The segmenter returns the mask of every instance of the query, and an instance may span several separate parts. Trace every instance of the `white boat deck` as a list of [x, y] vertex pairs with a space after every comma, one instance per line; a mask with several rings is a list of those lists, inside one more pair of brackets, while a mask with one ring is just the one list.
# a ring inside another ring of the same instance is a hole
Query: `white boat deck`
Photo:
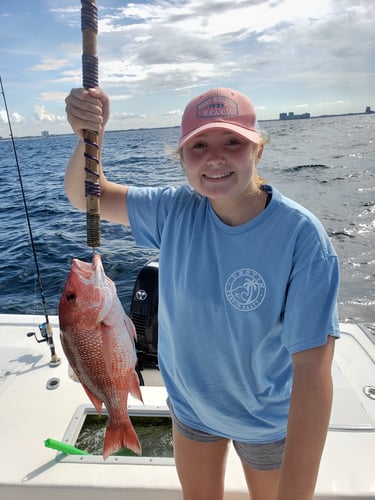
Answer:
[[[25, 334], [31, 331], [39, 332], [38, 325], [44, 322], [44, 317], [16, 315], [0, 315], [0, 419], [1, 439], [0, 500], [34, 500], [76, 498], [82, 500], [142, 499], [165, 500], [182, 498], [179, 482], [172, 459], [161, 460], [144, 457], [127, 459], [110, 457], [105, 463], [101, 457], [68, 457], [44, 446], [44, 439], [51, 438], [61, 441], [67, 437], [67, 431], [77, 409], [90, 403], [81, 386], [68, 377], [68, 366], [59, 342], [58, 319], [51, 317], [57, 354], [63, 359], [59, 367], [49, 367], [50, 352], [46, 343], [37, 344], [33, 338], [27, 338]], [[375, 345], [358, 325], [341, 324], [342, 338], [337, 344], [333, 373], [334, 379], [334, 404], [328, 436], [320, 471], [315, 499], [375, 499]], [[166, 411], [166, 393], [157, 370], [143, 370], [146, 386], [141, 388], [146, 407], [142, 408], [137, 400], [129, 399], [130, 410]], [[229, 455], [225, 488], [225, 500], [246, 499], [248, 495], [239, 460], [232, 447]], [[46, 388], [52, 378], [52, 382], [53, 389]]]

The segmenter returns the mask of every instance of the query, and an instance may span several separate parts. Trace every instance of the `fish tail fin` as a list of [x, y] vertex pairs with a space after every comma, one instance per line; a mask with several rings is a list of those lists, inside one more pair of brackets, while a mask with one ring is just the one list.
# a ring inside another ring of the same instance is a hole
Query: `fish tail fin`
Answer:
[[107, 425], [103, 449], [103, 458], [105, 460], [113, 453], [124, 447], [129, 449], [138, 455], [141, 455], [141, 446], [137, 435], [130, 419], [128, 417], [125, 423], [117, 424], [109, 421]]
[[136, 374], [135, 369], [131, 374], [129, 391], [132, 396], [144, 403], [143, 401], [142, 394], [140, 389], [139, 380], [137, 373]]

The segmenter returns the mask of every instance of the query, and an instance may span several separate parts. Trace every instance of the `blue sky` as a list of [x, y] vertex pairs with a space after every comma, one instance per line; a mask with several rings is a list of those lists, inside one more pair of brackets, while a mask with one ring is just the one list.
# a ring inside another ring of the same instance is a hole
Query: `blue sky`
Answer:
[[[142, 1], [98, 0], [99, 18], [98, 52], [100, 82], [112, 99], [109, 128], [116, 129], [178, 125], [186, 102], [199, 93], [214, 86], [233, 87], [249, 95], [255, 104], [259, 120], [278, 118], [280, 112], [309, 112], [313, 115], [364, 111], [366, 106], [375, 107], [375, 39], [374, 34], [375, 0], [189, 0], [185, 1], [169, 0]], [[0, 0], [0, 70], [15, 135], [39, 135], [43, 129], [56, 134], [70, 131], [65, 118], [64, 99], [71, 88], [81, 86], [81, 59], [80, 0]], [[0, 136], [9, 136], [2, 98], [0, 104]]]

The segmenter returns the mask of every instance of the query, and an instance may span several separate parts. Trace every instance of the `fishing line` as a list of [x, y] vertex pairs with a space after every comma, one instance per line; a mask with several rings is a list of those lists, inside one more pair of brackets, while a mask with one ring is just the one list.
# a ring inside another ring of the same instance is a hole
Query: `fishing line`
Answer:
[[40, 331], [42, 335], [42, 340], [38, 340], [35, 333], [28, 333], [27, 336], [34, 336], [38, 342], [42, 342], [47, 341], [48, 346], [50, 347], [51, 357], [50, 366], [55, 366], [59, 365], [61, 361], [57, 357], [53, 340], [52, 328], [49, 321], [44, 291], [42, 283], [41, 276], [33, 234], [30, 219], [23, 182], [22, 176], [19, 164], [17, 152], [9, 113], [1, 76], [0, 77], [0, 85], [7, 118], [11, 141], [13, 149], [18, 176], [23, 202], [24, 209], [27, 223], [34, 261], [37, 276], [37, 280], [42, 302], [46, 322], [39, 326]]

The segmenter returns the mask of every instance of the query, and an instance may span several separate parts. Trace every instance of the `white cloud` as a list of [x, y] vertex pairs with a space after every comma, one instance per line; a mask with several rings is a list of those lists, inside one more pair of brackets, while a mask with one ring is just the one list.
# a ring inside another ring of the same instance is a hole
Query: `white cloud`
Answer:
[[17, 112], [13, 112], [11, 116], [11, 121], [14, 123], [21, 123], [26, 119]]
[[9, 123], [8, 122], [7, 114], [6, 113], [5, 109], [0, 109], [0, 121], [5, 124]]
[[46, 102], [50, 101], [63, 102], [64, 100], [67, 95], [67, 93], [61, 92], [55, 91], [57, 92], [42, 92], [40, 95], [42, 100]]
[[[274, 85], [275, 81], [306, 83], [306, 89], [316, 85], [339, 85], [343, 82], [337, 79], [346, 73], [338, 70], [341, 64], [349, 72], [348, 58], [370, 61], [375, 48], [373, 40], [371, 18], [365, 10], [373, 8], [368, 0], [358, 7], [355, 1], [317, 0], [308, 4], [299, 0], [234, 0], [230, 2], [218, 0], [190, 0], [183, 2], [161, 0], [157, 2], [135, 2], [119, 8], [110, 7], [106, 4], [99, 6], [99, 31], [98, 40], [100, 84], [107, 89], [117, 102], [124, 101], [122, 97], [116, 96], [118, 87], [126, 86], [128, 96], [127, 100], [144, 93], [169, 91], [179, 92], [212, 84], [245, 85], [247, 80], [258, 89]], [[80, 67], [62, 70], [59, 81], [76, 85], [81, 81], [80, 60], [77, 53], [79, 48], [75, 45], [74, 58]], [[64, 11], [65, 16], [78, 14], [75, 8], [72, 12]], [[364, 51], [365, 32], [367, 47]]]
[[337, 100], [339, 101], [323, 102], [318, 103], [319, 106], [329, 106], [336, 105], [345, 104], [345, 102], [341, 100]]
[[63, 68], [68, 64], [68, 60], [66, 59], [57, 59], [50, 57], [43, 57], [41, 63], [36, 65], [31, 68], [34, 71], [48, 71], [57, 70]]
[[130, 95], [118, 94], [119, 95], [114, 95], [111, 97], [111, 101], [121, 101], [130, 99], [131, 97]]
[[[179, 121], [179, 110], [199, 91], [211, 86], [225, 85], [234, 87], [252, 96], [260, 119], [274, 118], [285, 109], [292, 109], [304, 102], [306, 111], [316, 114], [320, 113], [324, 102], [330, 103], [335, 110], [340, 105], [343, 112], [360, 111], [367, 105], [371, 105], [375, 80], [373, 21], [375, 17], [375, 2], [368, 0], [318, 0], [307, 2], [297, 0], [188, 0], [146, 0], [138, 2], [99, 2], [99, 32], [98, 37], [99, 81], [112, 98], [112, 118], [117, 120], [135, 128], [138, 117], [140, 126], [164, 124], [163, 120]], [[15, 85], [10, 85], [20, 116], [28, 116], [34, 103], [37, 107], [28, 123], [50, 122], [52, 127], [62, 126], [63, 101], [70, 88], [80, 86], [82, 81], [80, 17], [79, 6], [54, 9], [51, 23], [58, 23], [59, 31], [58, 43], [54, 47], [43, 39], [20, 45], [9, 44], [9, 60], [24, 58], [28, 70], [22, 74], [24, 82], [30, 75], [30, 65], [34, 71], [27, 98], [23, 97], [21, 80]], [[48, 111], [42, 104], [48, 102]], [[323, 107], [330, 112], [329, 104]]]
[[[10, 119], [11, 125], [14, 123], [22, 123], [25, 119], [22, 115], [17, 112], [12, 112], [14, 113], [10, 113]], [[0, 122], [4, 124], [8, 124], [8, 117], [5, 109], [0, 109]]]
[[181, 116], [183, 112], [179, 109], [175, 109], [177, 110], [171, 110], [166, 112], [165, 114], [171, 116], [176, 116], [180, 117]]
[[33, 108], [34, 112], [34, 117], [35, 117], [37, 121], [41, 121], [54, 122], [56, 121], [56, 117], [54, 113], [47, 111], [44, 106], [39, 105], [35, 105]]
[[296, 0], [275, 1], [263, 0], [252, 2], [236, 0], [230, 3], [224, 1], [208, 0], [203, 3], [199, 0], [191, 0], [183, 3], [179, 2], [162, 1], [157, 3], [133, 3], [119, 9], [101, 10], [102, 18], [99, 23], [100, 81], [105, 88], [128, 84], [133, 92], [168, 89], [172, 90], [196, 87], [218, 80], [229, 80], [233, 74], [236, 78], [269, 66], [273, 73], [280, 71], [275, 52], [267, 53], [266, 42], [277, 41], [280, 37], [278, 30], [280, 25], [291, 26], [293, 22], [309, 17], [326, 15], [329, 11], [330, 1], [317, 0], [306, 9], [306, 5]]

